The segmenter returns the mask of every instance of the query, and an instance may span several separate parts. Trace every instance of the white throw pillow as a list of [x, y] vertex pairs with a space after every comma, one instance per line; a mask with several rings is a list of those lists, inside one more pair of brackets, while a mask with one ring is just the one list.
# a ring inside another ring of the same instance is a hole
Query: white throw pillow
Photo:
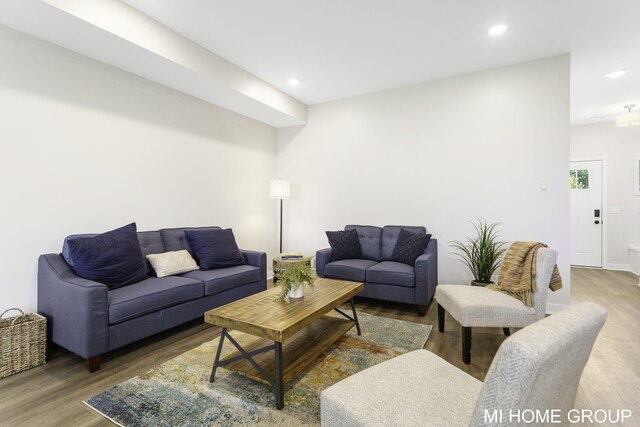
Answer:
[[159, 278], [183, 273], [200, 269], [199, 267], [187, 250], [181, 250], [157, 254], [151, 254], [146, 256], [153, 268]]

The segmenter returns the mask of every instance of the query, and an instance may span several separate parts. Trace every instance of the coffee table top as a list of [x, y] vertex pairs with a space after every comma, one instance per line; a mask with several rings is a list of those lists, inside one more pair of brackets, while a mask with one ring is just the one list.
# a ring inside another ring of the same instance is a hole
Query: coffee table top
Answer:
[[305, 287], [305, 297], [298, 300], [278, 300], [281, 290], [278, 286], [205, 312], [205, 322], [280, 342], [286, 339], [335, 308], [354, 297], [364, 289], [363, 283], [320, 278], [316, 278], [315, 283], [315, 290]]

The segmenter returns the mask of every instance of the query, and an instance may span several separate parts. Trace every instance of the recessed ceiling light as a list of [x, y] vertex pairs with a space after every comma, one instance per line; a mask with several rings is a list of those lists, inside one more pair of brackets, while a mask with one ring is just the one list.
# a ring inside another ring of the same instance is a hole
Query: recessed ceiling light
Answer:
[[489, 34], [492, 36], [497, 36], [502, 34], [506, 31], [507, 27], [507, 25], [502, 24], [491, 27], [489, 30]]
[[607, 76], [605, 77], [612, 78], [618, 78], [626, 74], [627, 72], [627, 70], [617, 70], [619, 71], [615, 71], [605, 75]]
[[295, 78], [291, 78], [288, 80], [288, 84], [295, 87], [296, 85], [297, 87], [300, 83], [299, 79]]

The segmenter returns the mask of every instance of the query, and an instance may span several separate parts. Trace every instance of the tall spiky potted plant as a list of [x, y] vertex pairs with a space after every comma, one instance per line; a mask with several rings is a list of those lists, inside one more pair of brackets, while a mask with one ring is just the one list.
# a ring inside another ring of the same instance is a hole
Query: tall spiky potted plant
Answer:
[[483, 218], [477, 217], [477, 223], [473, 223], [477, 235], [471, 237], [467, 236], [466, 241], [454, 241], [449, 244], [454, 249], [454, 253], [470, 270], [474, 278], [471, 284], [475, 286], [486, 286], [493, 283], [491, 279], [500, 266], [507, 242], [499, 241], [500, 234], [497, 228], [501, 223], [489, 223]]

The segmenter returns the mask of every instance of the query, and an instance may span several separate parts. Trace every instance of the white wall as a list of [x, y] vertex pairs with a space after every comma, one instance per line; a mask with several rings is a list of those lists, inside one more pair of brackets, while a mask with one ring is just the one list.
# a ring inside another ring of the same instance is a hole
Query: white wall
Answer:
[[3, 231], [0, 243], [0, 310], [15, 306], [30, 310], [36, 310], [36, 282], [37, 258], [41, 253], [60, 252], [64, 236], [74, 233], [106, 231], [136, 220], [140, 231], [166, 227], [216, 225], [233, 228], [240, 246], [275, 253], [277, 242], [273, 231], [277, 226], [275, 203], [268, 196], [268, 186], [276, 171], [276, 129], [6, 28], [0, 27], [0, 222]]
[[[605, 220], [607, 260], [605, 266], [607, 268], [628, 270], [633, 261], [628, 250], [628, 246], [640, 246], [640, 196], [635, 196], [635, 173], [634, 162], [636, 158], [640, 157], [640, 126], [618, 128], [612, 123], [600, 123], [571, 127], [571, 160], [605, 159], [606, 165], [606, 182], [607, 206], [603, 206], [606, 215]], [[611, 207], [617, 207], [621, 210], [619, 214], [611, 213]]]
[[278, 175], [292, 182], [292, 197], [286, 204], [286, 250], [312, 254], [317, 249], [328, 246], [324, 230], [341, 229], [346, 223], [425, 225], [439, 242], [439, 283], [467, 283], [471, 276], [449, 253], [448, 242], [465, 236], [473, 230], [468, 221], [479, 215], [502, 223], [506, 240], [539, 240], [560, 251], [559, 264], [565, 285], [565, 289], [550, 296], [551, 311], [569, 303], [569, 192], [567, 182], [569, 154], [569, 56], [565, 55], [532, 62], [311, 106], [306, 127], [278, 129]]

